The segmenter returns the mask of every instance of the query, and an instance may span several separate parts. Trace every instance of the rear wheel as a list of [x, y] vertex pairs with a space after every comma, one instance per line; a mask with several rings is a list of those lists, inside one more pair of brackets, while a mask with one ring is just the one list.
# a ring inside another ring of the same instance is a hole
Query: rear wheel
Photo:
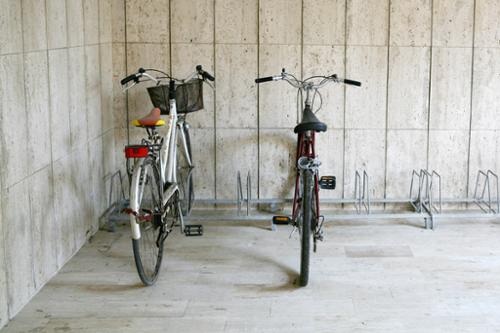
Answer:
[[[189, 131], [187, 126], [184, 123], [181, 129], [184, 133], [184, 136], [186, 140], [186, 148], [182, 147], [178, 151], [179, 153], [177, 161], [177, 181], [179, 189], [179, 200], [182, 214], [185, 216], [189, 215], [191, 211], [194, 198], [193, 169], [193, 168], [188, 162], [185, 156], [179, 152], [186, 150], [185, 152], [189, 157], [192, 164], [192, 159], [193, 157], [191, 147]], [[182, 138], [180, 143], [181, 147], [183, 145]]]
[[312, 194], [313, 184], [313, 175], [311, 171], [305, 170], [302, 175], [303, 179], [302, 186], [303, 184], [303, 193], [302, 200], [300, 228], [301, 246], [301, 260], [300, 267], [299, 286], [305, 286], [308, 284], [309, 276], [311, 237], [311, 230], [313, 214], [312, 213], [313, 198]]
[[140, 231], [140, 239], [133, 239], [133, 251], [137, 270], [142, 282], [146, 285], [152, 285], [156, 280], [160, 269], [163, 256], [163, 242], [165, 233], [165, 229], [162, 220], [162, 201], [161, 184], [157, 165], [151, 158], [147, 158], [142, 165], [139, 175], [138, 185], [137, 210], [135, 213], [135, 220], [139, 227]]

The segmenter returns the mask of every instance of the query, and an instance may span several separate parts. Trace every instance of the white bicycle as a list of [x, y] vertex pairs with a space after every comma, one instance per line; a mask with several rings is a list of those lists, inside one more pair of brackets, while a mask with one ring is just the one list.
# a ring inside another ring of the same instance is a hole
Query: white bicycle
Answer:
[[[130, 220], [134, 257], [137, 270], [144, 285], [152, 285], [158, 278], [164, 251], [164, 242], [175, 225], [179, 222], [181, 231], [189, 235], [202, 235], [202, 226], [198, 225], [184, 226], [183, 215], [189, 214], [194, 196], [192, 174], [193, 167], [188, 126], [185, 120], [186, 114], [203, 109], [203, 83], [207, 80], [214, 81], [214, 77], [205, 71], [198, 65], [195, 72], [185, 79], [179, 80], [159, 70], [141, 68], [135, 73], [128, 76], [121, 81], [125, 91], [142, 82], [153, 81], [155, 85], [147, 89], [152, 102], [155, 107], [147, 116], [133, 121], [132, 125], [146, 129], [147, 138], [143, 138], [140, 144], [125, 146], [125, 152], [130, 182], [130, 202], [127, 212], [130, 216]], [[159, 134], [158, 128], [167, 124], [167, 130], [163, 136]], [[182, 146], [183, 156], [178, 155], [177, 146]], [[166, 121], [160, 116], [167, 115]]]

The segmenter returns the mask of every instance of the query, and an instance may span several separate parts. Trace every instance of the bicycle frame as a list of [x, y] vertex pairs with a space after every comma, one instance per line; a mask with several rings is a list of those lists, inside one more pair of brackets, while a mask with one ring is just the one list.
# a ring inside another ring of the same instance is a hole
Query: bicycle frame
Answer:
[[[301, 187], [300, 180], [301, 172], [307, 172], [307, 169], [301, 170], [299, 167], [299, 162], [301, 158], [316, 159], [316, 163], [321, 163], [316, 158], [315, 145], [315, 137], [316, 133], [313, 131], [306, 131], [308, 132], [298, 134], [296, 157], [296, 161], [297, 171], [292, 212], [292, 221], [297, 221], [298, 214], [300, 210], [301, 201]], [[315, 227], [319, 221], [320, 212], [319, 203], [319, 184], [317, 168], [310, 169], [310, 171], [314, 172], [314, 183], [315, 205], [315, 210], [313, 227]], [[311, 108], [311, 101], [310, 92], [312, 88], [305, 87], [306, 94], [305, 108]]]
[[[170, 110], [167, 121], [167, 131], [164, 137], [164, 142], [159, 154], [160, 163], [160, 168], [161, 184], [167, 184], [163, 191], [162, 203], [163, 207], [175, 193], [179, 191], [176, 176], [176, 163], [178, 126], [184, 126], [184, 119], [179, 124], [175, 98], [169, 100]], [[130, 192], [130, 209], [135, 213], [138, 209], [138, 204], [143, 194], [144, 186], [140, 186], [141, 175], [139, 174], [143, 169], [144, 157], [135, 162], [131, 185], [131, 189], [136, 189]], [[139, 226], [136, 221], [135, 216], [131, 213], [130, 218], [131, 231], [133, 239], [140, 239], [141, 235]], [[183, 130], [180, 130], [183, 149], [189, 165], [193, 166], [187, 149], [186, 139]], [[184, 222], [182, 218], [182, 214], [180, 214], [181, 230], [184, 230]]]

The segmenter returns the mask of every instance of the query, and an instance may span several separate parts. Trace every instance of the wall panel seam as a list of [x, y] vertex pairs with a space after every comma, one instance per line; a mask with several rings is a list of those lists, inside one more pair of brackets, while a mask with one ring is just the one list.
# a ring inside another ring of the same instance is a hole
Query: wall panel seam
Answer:
[[[52, 134], [52, 103], [51, 96], [50, 73], [50, 68], [49, 46], [48, 23], [48, 12], [47, 1], [45, 1], [45, 10], [46, 14], [45, 16], [46, 38], [46, 43], [47, 51], [46, 49], [47, 65], [48, 103], [49, 130], [50, 162], [51, 177], [50, 181], [51, 185], [51, 193], [53, 199], [55, 195], [54, 184], [54, 165]], [[52, 212], [55, 213], [55, 204], [54, 200], [51, 200], [52, 207]], [[57, 270], [59, 268], [58, 261], [57, 263], [58, 255], [55, 256]], [[55, 239], [54, 242], [56, 242], [56, 249], [59, 239]], [[46, 282], [43, 280], [42, 285]]]
[[[347, 96], [347, 90], [346, 85], [343, 85], [344, 108], [343, 113], [343, 135], [342, 164], [343, 162], [342, 169], [342, 198], [346, 198], [346, 177], [345, 179], [346, 171], [346, 138], [347, 134], [346, 130]], [[344, 11], [344, 60], [343, 58], [344, 66], [344, 76], [347, 77], [347, 20], [348, 4], [348, 0], [345, 0]], [[344, 204], [342, 204], [342, 208], [344, 208]]]
[[[257, 106], [256, 114], [257, 120], [257, 182], [256, 180], [257, 188], [257, 198], [260, 199], [260, 163], [261, 153], [260, 134], [261, 136], [260, 129], [260, 85], [256, 83], [257, 92], [256, 96], [257, 100], [256, 106]], [[256, 30], [257, 36], [257, 53], [256, 51], [257, 57], [257, 77], [261, 76], [260, 75], [260, 0], [257, 0], [257, 32]]]
[[[22, 43], [22, 72], [21, 74], [23, 79], [24, 105], [24, 111], [27, 119], [28, 118], [28, 114], [26, 105], [27, 97], [26, 85], [24, 83], [26, 73], [25, 72], [25, 49], [24, 26], [24, 1], [21, 1], [21, 11]], [[33, 251], [33, 247], [31, 247], [31, 278], [34, 286], [35, 285], [34, 270]], [[8, 305], [9, 317], [12, 319], [14, 315], [11, 308], [10, 300], [8, 298]], [[27, 208], [28, 212], [28, 216], [30, 216], [30, 223], [31, 221], [31, 206], [28, 202], [28, 206]], [[33, 243], [33, 232], [31, 227], [30, 229], [30, 239], [32, 245]], [[24, 125], [27, 134], [29, 130], [28, 121], [26, 121]], [[8, 294], [10, 289], [9, 282], [7, 277], [7, 288]], [[28, 174], [23, 181], [27, 181], [30, 176], [28, 167]], [[7, 272], [7, 265], [6, 268], [6, 275], [8, 275]], [[28, 196], [29, 199], [29, 193]]]
[[431, 109], [432, 87], [432, 77], [433, 55], [433, 49], [434, 47], [433, 42], [434, 20], [434, 0], [431, 0], [431, 26], [430, 37], [429, 56], [430, 60], [429, 65], [429, 85], [428, 90], [427, 113], [427, 129], [426, 158], [426, 169], [429, 169], [430, 153], [430, 133]]
[[475, 51], [474, 47], [475, 41], [475, 31], [476, 11], [476, 7], [478, 1], [474, 0], [473, 9], [472, 35], [471, 56], [471, 75], [469, 107], [469, 126], [468, 145], [467, 168], [466, 191], [465, 196], [468, 197], [469, 195], [470, 180], [471, 172], [470, 166], [471, 154], [471, 148], [472, 130], [473, 108], [473, 104], [474, 82], [474, 69]]
[[[213, 138], [214, 142], [214, 146], [213, 150], [214, 156], [214, 169], [213, 173], [214, 179], [214, 198], [217, 199], [217, 107], [216, 103], [217, 99], [217, 93], [216, 89], [213, 90], [214, 96], [213, 105], [214, 113], [213, 124], [214, 130], [214, 134]], [[216, 29], [216, 1], [218, 0], [213, 0], [213, 31], [212, 29], [213, 37], [212, 41], [213, 63], [214, 74], [217, 78], [216, 67], [216, 42], [215, 44], [216, 36], [215, 37]]]
[[[390, 83], [389, 79], [390, 71], [390, 54], [391, 46], [390, 48], [391, 16], [391, 8], [392, 2], [389, 0], [388, 7], [388, 22], [387, 41], [387, 45], [386, 66], [387, 64], [386, 73], [386, 103], [385, 108], [386, 106], [385, 121], [385, 143], [384, 169], [385, 167], [384, 174], [384, 198], [388, 197], [387, 196], [387, 190], [388, 168], [387, 164], [388, 158], [388, 131], [389, 109], [389, 87]], [[384, 209], [386, 206], [384, 203]]]

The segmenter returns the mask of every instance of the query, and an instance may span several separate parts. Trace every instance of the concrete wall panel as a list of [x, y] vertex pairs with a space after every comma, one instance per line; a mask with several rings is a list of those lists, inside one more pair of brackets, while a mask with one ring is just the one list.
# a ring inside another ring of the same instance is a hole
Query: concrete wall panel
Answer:
[[71, 148], [70, 116], [69, 101], [68, 53], [67, 49], [49, 50], [49, 79], [50, 101], [50, 118], [51, 122], [50, 127], [52, 158], [56, 160], [68, 154]]
[[[195, 71], [196, 65], [202, 65], [203, 69], [213, 74], [214, 72], [214, 50], [213, 45], [205, 44], [189, 44], [181, 43], [179, 44], [172, 44], [172, 75], [177, 78], [184, 79]], [[215, 119], [214, 103], [215, 93], [209, 86], [204, 85], [204, 109], [200, 111], [189, 114], [187, 118], [191, 126], [199, 128], [213, 128]], [[190, 61], [186, 61], [186, 59], [190, 59]]]
[[199, 199], [213, 199], [215, 195], [215, 133], [214, 129], [204, 128], [192, 128], [190, 131], [191, 144], [193, 157], [193, 162], [195, 166], [194, 173], [194, 185], [195, 197]]
[[430, 49], [426, 47], [390, 47], [388, 91], [388, 127], [392, 129], [427, 129], [428, 117], [430, 63]]
[[84, 41], [85, 45], [91, 45], [99, 43], [99, 0], [83, 0], [84, 18]]
[[247, 173], [250, 172], [252, 181], [252, 194], [256, 198], [257, 190], [258, 168], [258, 159], [255, 158], [258, 154], [258, 142], [257, 129], [222, 129], [217, 130], [216, 147], [216, 163], [217, 169], [216, 179], [217, 199], [236, 199], [236, 175], [239, 170], [241, 173], [243, 187], [245, 186]]
[[303, 2], [303, 18], [304, 16], [303, 37], [304, 45], [344, 45], [345, 41], [345, 0], [307, 0]]
[[69, 80], [69, 88], [70, 92], [69, 96], [70, 114], [71, 138], [72, 147], [76, 147], [80, 146], [87, 141], [87, 116], [86, 85], [85, 56], [84, 47], [69, 48], [69, 64], [68, 77], [72, 79]]
[[0, 3], [0, 8], [3, 8], [0, 12], [0, 55], [16, 53], [21, 52], [23, 48], [22, 27], [22, 10], [21, 1], [1, 0]]
[[52, 167], [49, 166], [37, 172], [30, 178], [28, 183], [30, 188], [35, 190], [29, 192], [30, 213], [30, 218], [32, 226], [34, 282], [36, 289], [40, 288], [57, 270], [57, 251], [59, 247], [58, 243], [61, 236], [54, 219], [54, 200]]
[[[8, 320], [8, 304], [7, 289], [8, 291], [7, 282], [7, 275], [4, 250], [5, 246], [3, 227], [3, 213], [0, 213], [0, 327], [4, 326]], [[0, 212], [3, 212], [2, 205], [2, 200], [0, 200]], [[0, 183], [1, 192], [3, 193], [3, 185]]]
[[369, 189], [371, 198], [378, 198], [383, 197], [384, 193], [385, 165], [385, 151], [386, 147], [384, 130], [346, 130], [345, 137], [344, 186], [344, 197], [349, 198], [353, 198], [355, 189], [355, 173], [357, 169], [361, 173], [365, 169], [369, 176]]
[[77, 46], [82, 46], [84, 43], [84, 29], [83, 8], [83, 4], [82, 0], [66, 0], [66, 12], [68, 20], [67, 30], [68, 36], [68, 46], [72, 47]]
[[496, 48], [476, 48], [474, 56], [474, 72], [473, 85], [472, 108], [472, 129], [500, 129], [500, 99], [498, 96], [500, 89], [500, 49]]
[[[0, 110], [2, 117], [1, 129], [2, 151], [3, 161], [1, 169], [4, 181], [3, 186], [8, 187], [16, 183], [25, 178], [28, 174], [28, 158], [26, 152], [18, 148], [21, 147], [27, 147], [28, 141], [26, 133], [27, 129], [27, 115], [25, 105], [23, 73], [23, 55], [0, 56], [0, 77], [4, 78], [0, 80], [1, 104]], [[16, 165], [16, 167], [7, 167], [10, 165]]]
[[24, 59], [25, 65], [24, 72], [27, 116], [28, 124], [28, 170], [30, 174], [48, 165], [51, 159], [50, 132], [49, 98], [48, 83], [48, 61], [46, 52], [35, 52], [26, 54]]
[[387, 134], [387, 159], [386, 196], [389, 198], [404, 198], [409, 196], [409, 189], [411, 181], [411, 176], [412, 170], [418, 170], [427, 168], [427, 130], [389, 130]]
[[392, 0], [390, 3], [390, 45], [399, 46], [430, 46], [431, 38], [431, 19], [432, 15], [431, 0]]
[[98, 45], [85, 46], [85, 53], [86, 85], [87, 117], [87, 136], [89, 140], [94, 139], [102, 133], [102, 123], [101, 100], [101, 84], [99, 47]]
[[292, 129], [261, 129], [259, 135], [259, 198], [288, 198], [293, 197], [293, 191], [295, 184], [295, 158], [297, 142], [297, 138]]
[[[330, 75], [335, 73], [340, 77], [345, 77], [344, 70], [345, 72], [344, 56], [345, 48], [342, 46], [304, 46], [303, 51], [303, 72], [305, 78], [315, 75]], [[320, 90], [322, 98], [322, 105], [321, 110], [317, 115], [320, 120], [328, 125], [329, 128], [344, 128], [344, 89], [343, 85], [331, 84]], [[315, 110], [320, 107], [321, 101], [317, 95], [313, 107]]]
[[[500, 171], [500, 146], [499, 131], [480, 130], [478, 131], [472, 131], [471, 136], [471, 140], [469, 172], [469, 196], [473, 196], [476, 190], [476, 186], [478, 171], [481, 170], [485, 172], [489, 169], [498, 175]], [[497, 199], [497, 189], [493, 186], [491, 189], [492, 200]], [[483, 179], [482, 177], [477, 187], [477, 193], [480, 193]]]
[[389, 0], [347, 0], [347, 45], [357, 45], [378, 46], [387, 45], [388, 29]]
[[[270, 82], [259, 85], [259, 126], [262, 128], [293, 128], [297, 123], [297, 90], [292, 87], [286, 82]], [[301, 66], [301, 49], [299, 45], [260, 45], [259, 60], [259, 76], [261, 77], [280, 74], [282, 68], [285, 68], [287, 73], [294, 74], [300, 78]]]
[[61, 237], [58, 244], [57, 260], [59, 270], [73, 254], [76, 250], [75, 235], [75, 227], [74, 223], [76, 207], [76, 200], [74, 196], [74, 189], [76, 185], [73, 182], [71, 175], [70, 154], [53, 163], [54, 211], [57, 212], [54, 216], [55, 224], [57, 227], [57, 232]]
[[169, 40], [169, 0], [150, 0], [146, 1], [126, 1], [127, 25], [127, 42], [132, 43], [136, 42], [143, 43], [167, 43]]
[[430, 121], [429, 125], [431, 129], [468, 129], [470, 120], [470, 93], [472, 57], [471, 49], [455, 48], [435, 48], [433, 52], [431, 87]]
[[[127, 75], [136, 72], [139, 67], [146, 68], [169, 69], [169, 47], [165, 44], [151, 44], [135, 43], [127, 46]], [[129, 90], [128, 97], [129, 116], [130, 120], [145, 116], [153, 107], [146, 89], [146, 87], [154, 85], [154, 83], [144, 83]]]
[[259, 26], [259, 42], [263, 44], [284, 44], [288, 45], [301, 43], [301, 38], [302, 4], [301, 0], [260, 0], [259, 3], [260, 7]]
[[114, 12], [113, 13], [112, 2], [115, 0], [99, 0], [99, 43], [112, 43], [112, 38], [113, 28], [112, 24]]
[[73, 214], [69, 222], [74, 225], [76, 250], [82, 246], [86, 240], [87, 236], [91, 234], [89, 224], [92, 223], [92, 212], [90, 204], [92, 187], [90, 176], [90, 168], [82, 168], [81, 165], [83, 161], [90, 166], [91, 162], [87, 143], [77, 149], [73, 150], [70, 156], [71, 184], [72, 184], [71, 198], [73, 199], [73, 211], [81, 212], [78, 214]]
[[[469, 196], [473, 196], [478, 172], [480, 170], [486, 171], [491, 170], [498, 175], [500, 172], [500, 131], [494, 130], [473, 130], [471, 133], [469, 172]], [[496, 188], [492, 186], [491, 191], [495, 199], [496, 195]]]
[[66, 1], [56, 0], [46, 0], [47, 30], [48, 49], [61, 48], [66, 47], [68, 42], [67, 26], [66, 5]]
[[[119, 146], [115, 144], [115, 134], [113, 130], [104, 133], [102, 137], [103, 167], [103, 177], [109, 176], [117, 170], [124, 165], [118, 166], [115, 162], [115, 157], [116, 151], [123, 152], [123, 146]], [[109, 182], [104, 185], [108, 186]], [[104, 178], [100, 180], [104, 182]], [[103, 191], [108, 191], [107, 187], [106, 189]]]
[[258, 0], [223, 0], [219, 1], [215, 1], [215, 43], [240, 43], [245, 44], [249, 43], [253, 44], [257, 43], [258, 33], [257, 35], [258, 27], [257, 17], [258, 11]]
[[316, 137], [316, 153], [321, 162], [320, 171], [320, 176], [331, 175], [336, 177], [337, 185], [336, 190], [322, 190], [320, 193], [320, 198], [342, 198], [344, 181], [343, 177], [344, 159], [343, 153], [344, 147], [344, 129], [328, 129], [328, 131], [323, 133], [318, 133]]
[[471, 47], [472, 45], [474, 5], [475, 1], [469, 0], [433, 0], [433, 45], [440, 47]]
[[121, 43], [112, 43], [113, 74], [112, 78], [113, 86], [113, 116], [115, 127], [128, 127], [127, 119], [127, 93], [123, 92], [123, 89], [119, 81], [127, 75], [126, 60], [126, 52], [125, 45]]
[[214, 40], [214, 0], [171, 0], [171, 11], [176, 14], [171, 16], [172, 22], [171, 26], [172, 28], [171, 37], [173, 43], [212, 43]]
[[112, 27], [112, 41], [115, 42], [125, 43], [126, 39], [125, 32], [125, 28], [128, 23], [125, 18], [125, 14], [126, 10], [125, 2], [122, 0], [110, 0], [111, 2], [112, 21], [111, 23]]
[[478, 47], [500, 47], [500, 20], [497, 19], [500, 17], [500, 7], [497, 0], [476, 0], [475, 22], [476, 26], [475, 29], [474, 44]]
[[216, 47], [216, 70], [217, 84], [216, 103], [217, 107], [216, 118], [216, 123], [218, 128], [257, 128], [257, 92], [256, 85], [254, 81], [258, 75], [257, 70], [257, 45], [241, 45], [218, 44]]
[[362, 82], [362, 87], [355, 87], [351, 86], [347, 87], [346, 100], [346, 122], [345, 127], [359, 129], [378, 129], [385, 128], [386, 117], [387, 57], [387, 47], [377, 47], [353, 46], [347, 48], [346, 59], [347, 64], [346, 69], [346, 77], [350, 79], [357, 80]]
[[[100, 86], [101, 105], [102, 115], [102, 131], [105, 132], [113, 128], [114, 128], [113, 95], [114, 84], [113, 79], [113, 68], [112, 45], [110, 44], [99, 45], [100, 67], [100, 76], [99, 80]], [[117, 92], [122, 95], [121, 91]]]
[[86, 227], [87, 229], [85, 235], [88, 236], [92, 235], [94, 231], [98, 231], [98, 224], [99, 214], [106, 209], [106, 202], [104, 182], [104, 166], [103, 141], [101, 136], [89, 142], [88, 149], [89, 176], [88, 192], [86, 193], [86, 197], [89, 207], [88, 211], [90, 216], [85, 222]]
[[466, 194], [467, 181], [468, 177], [467, 172], [468, 154], [469, 136], [469, 132], [464, 130], [431, 130], [429, 137], [429, 170], [435, 170], [442, 175], [442, 184], [443, 196], [447, 198], [464, 198]]
[[23, 31], [24, 51], [26, 52], [47, 49], [46, 21], [45, 0], [22, 0], [23, 26]]
[[34, 282], [33, 261], [32, 222], [30, 218], [29, 188], [27, 179], [16, 184], [6, 190], [4, 200], [2, 206], [4, 210], [3, 214], [4, 228], [5, 251], [7, 273], [9, 312], [10, 317], [14, 316], [30, 298], [34, 294], [35, 288]]

